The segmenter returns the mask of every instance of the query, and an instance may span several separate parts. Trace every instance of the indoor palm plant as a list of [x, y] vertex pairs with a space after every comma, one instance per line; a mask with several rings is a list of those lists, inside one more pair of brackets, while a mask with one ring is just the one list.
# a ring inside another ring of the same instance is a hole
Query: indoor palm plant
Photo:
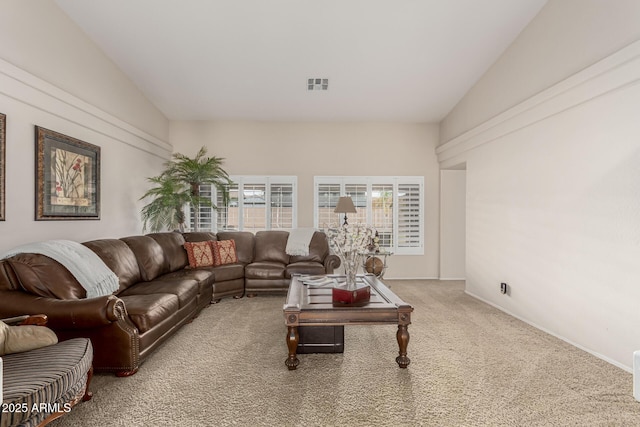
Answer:
[[[184, 208], [187, 204], [198, 207], [204, 204], [216, 208], [210, 199], [201, 197], [199, 192], [201, 184], [209, 184], [215, 187], [223, 196], [225, 204], [228, 196], [228, 185], [232, 183], [227, 173], [222, 167], [224, 159], [215, 156], [211, 157], [206, 156], [207, 150], [203, 146], [193, 159], [180, 153], [174, 153], [171, 160], [165, 163], [165, 169], [162, 174], [156, 177], [147, 179], [156, 186], [146, 192], [140, 199], [152, 198], [151, 202], [144, 206], [141, 212], [143, 223], [143, 228], [155, 232], [165, 229], [178, 229], [184, 232], [184, 224], [186, 220]], [[194, 229], [198, 230], [198, 215], [194, 215]]]

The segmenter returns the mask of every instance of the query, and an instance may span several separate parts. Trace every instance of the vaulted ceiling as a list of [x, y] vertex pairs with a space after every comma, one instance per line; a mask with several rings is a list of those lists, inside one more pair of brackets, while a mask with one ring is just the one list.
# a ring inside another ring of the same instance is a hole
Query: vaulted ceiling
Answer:
[[[501, 54], [544, 5], [545, 0], [138, 0], [54, 0], [170, 120], [359, 121], [437, 122], [443, 118]], [[328, 90], [308, 90], [308, 78], [328, 79]]]

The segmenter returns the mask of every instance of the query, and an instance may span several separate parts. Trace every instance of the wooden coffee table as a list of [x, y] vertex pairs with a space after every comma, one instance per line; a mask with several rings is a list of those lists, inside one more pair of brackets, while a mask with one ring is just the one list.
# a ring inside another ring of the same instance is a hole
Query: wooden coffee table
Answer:
[[332, 286], [319, 286], [305, 285], [299, 280], [300, 276], [294, 276], [291, 281], [286, 301], [283, 308], [287, 333], [286, 339], [288, 350], [288, 358], [284, 361], [289, 370], [295, 370], [299, 363], [296, 353], [299, 341], [298, 327], [313, 326], [369, 325], [398, 324], [396, 336], [399, 348], [399, 356], [395, 359], [400, 368], [406, 368], [410, 362], [407, 352], [409, 337], [408, 326], [411, 322], [411, 314], [414, 308], [402, 300], [396, 295], [381, 281], [373, 275], [358, 276], [371, 286], [371, 297], [368, 304], [358, 307], [334, 307], [332, 303]]

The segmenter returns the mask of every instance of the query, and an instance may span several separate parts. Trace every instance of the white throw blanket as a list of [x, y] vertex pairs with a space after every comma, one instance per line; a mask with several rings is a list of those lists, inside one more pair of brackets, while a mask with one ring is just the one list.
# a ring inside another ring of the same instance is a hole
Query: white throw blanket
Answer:
[[66, 240], [51, 240], [26, 244], [12, 249], [3, 255], [4, 259], [20, 253], [35, 253], [47, 256], [65, 266], [86, 291], [88, 299], [111, 294], [119, 289], [119, 280], [116, 274], [107, 267], [98, 255], [85, 246], [77, 242]]
[[316, 230], [315, 228], [297, 228], [289, 231], [289, 234], [287, 244], [285, 252], [289, 255], [300, 256], [309, 256], [309, 247], [312, 237]]

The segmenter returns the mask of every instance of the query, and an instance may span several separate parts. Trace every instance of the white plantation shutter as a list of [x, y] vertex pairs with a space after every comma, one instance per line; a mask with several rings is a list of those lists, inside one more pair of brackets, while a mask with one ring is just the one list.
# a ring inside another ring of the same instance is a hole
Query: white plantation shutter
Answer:
[[[213, 230], [213, 211], [211, 206], [212, 196], [212, 185], [209, 184], [205, 185], [199, 185], [199, 195], [206, 201], [197, 209], [198, 219], [198, 225], [200, 230], [208, 231]], [[197, 212], [193, 212], [194, 215]]]
[[270, 219], [271, 225], [270, 229], [286, 229], [293, 228], [293, 184], [286, 184], [272, 183], [270, 187]]
[[201, 206], [192, 206], [188, 203], [183, 207], [185, 216], [185, 231], [195, 231], [196, 225], [199, 231], [213, 231], [213, 210], [211, 206], [212, 194], [212, 186], [208, 184], [199, 186], [199, 196], [203, 199]]
[[398, 208], [397, 211], [398, 218], [397, 225], [397, 249], [398, 253], [412, 253], [411, 248], [422, 248], [422, 197], [421, 199], [422, 190], [420, 184], [404, 184], [400, 183], [398, 186], [397, 201]]
[[393, 248], [395, 243], [394, 234], [394, 220], [393, 197], [395, 193], [393, 184], [373, 184], [371, 188], [372, 202], [372, 218], [369, 222], [375, 227], [378, 232], [379, 242], [379, 246], [383, 248]]
[[255, 232], [267, 229], [266, 228], [266, 186], [263, 184], [251, 184], [245, 183], [242, 188], [242, 209], [243, 215], [242, 230]]
[[339, 214], [334, 213], [334, 210], [337, 205], [338, 200], [341, 194], [341, 187], [339, 183], [324, 183], [316, 186], [315, 197], [316, 201], [315, 205], [316, 227], [322, 229], [336, 223], [339, 223], [340, 219]]
[[[357, 212], [348, 214], [348, 222], [353, 224], [358, 223], [367, 223], [367, 214], [368, 198], [367, 183], [362, 183], [360, 184], [345, 184], [344, 194], [351, 197]], [[344, 218], [344, 214], [340, 214], [342, 221]]]
[[[297, 224], [297, 176], [230, 176], [233, 183], [228, 188], [229, 197], [225, 204], [222, 193], [208, 185], [199, 186], [201, 197], [215, 200], [215, 204], [218, 209], [214, 209], [209, 206], [203, 206], [198, 210], [199, 230], [222, 231], [227, 230], [254, 231], [283, 228], [295, 228]], [[194, 224], [195, 209], [187, 212], [192, 228]]]
[[215, 231], [239, 230], [239, 217], [238, 198], [239, 190], [237, 184], [234, 183], [227, 187], [228, 194], [228, 198], [226, 202], [224, 201], [222, 192], [217, 192], [216, 203], [218, 209], [215, 211], [217, 228]]
[[340, 196], [347, 195], [351, 197], [358, 213], [348, 215], [349, 223], [365, 223], [373, 225], [379, 233], [381, 247], [403, 255], [424, 254], [424, 220], [423, 203], [424, 181], [423, 177], [341, 177], [331, 176], [327, 177], [318, 176], [314, 178], [315, 193], [314, 198], [314, 225], [319, 228], [342, 222], [343, 214], [335, 214], [333, 211]]

